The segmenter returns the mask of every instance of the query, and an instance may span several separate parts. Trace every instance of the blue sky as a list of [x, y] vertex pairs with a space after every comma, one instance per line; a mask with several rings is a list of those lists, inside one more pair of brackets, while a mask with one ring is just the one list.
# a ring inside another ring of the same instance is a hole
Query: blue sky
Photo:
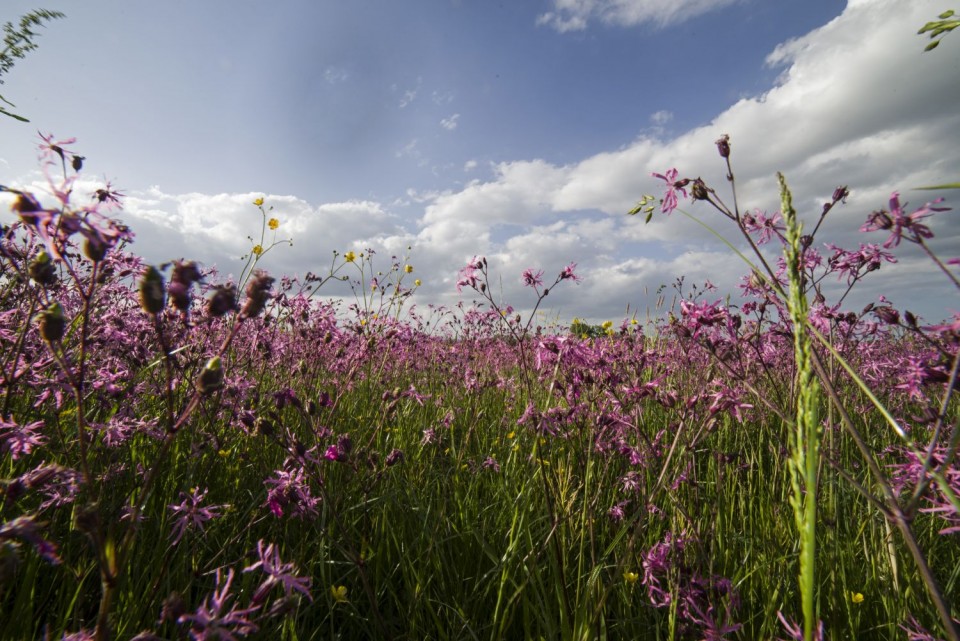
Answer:
[[[68, 15], [46, 27], [38, 49], [6, 76], [1, 91], [32, 123], [0, 119], [0, 183], [40, 188], [34, 149], [37, 130], [76, 137], [91, 180], [109, 178], [129, 196], [123, 218], [138, 235], [134, 250], [155, 263], [186, 256], [237, 274], [260, 220], [251, 199], [264, 195], [295, 245], [269, 253], [262, 265], [277, 274], [324, 270], [331, 252], [375, 248], [386, 256], [413, 247], [411, 261], [423, 283], [417, 303], [454, 304], [456, 271], [475, 254], [485, 255], [502, 277], [504, 297], [520, 309], [531, 303], [518, 278], [526, 267], [541, 267], [550, 275], [575, 260], [584, 281], [551, 294], [548, 310], [558, 318], [620, 319], [628, 306], [643, 313], [657, 287], [685, 274], [688, 284], [709, 279], [724, 293], [733, 292], [744, 269], [730, 252], [678, 214], [647, 225], [624, 215], [643, 193], [662, 193], [651, 173], [676, 166], [682, 175], [702, 176], [725, 194], [723, 173], [712, 142], [723, 132], [731, 135], [741, 200], [747, 208], [777, 209], [775, 171], [785, 171], [801, 210], [812, 217], [838, 184], [850, 184], [849, 204], [830, 220], [822, 240], [850, 246], [884, 239], [855, 232], [870, 211], [881, 207], [895, 188], [916, 206], [931, 196], [910, 187], [957, 180], [960, 156], [958, 36], [948, 36], [936, 51], [925, 54], [917, 29], [950, 5], [936, 0], [769, 1], [765, 0], [477, 0], [227, 1], [144, 3], [105, 1], [44, 3]], [[904, 247], [900, 264], [865, 284], [860, 306], [882, 293], [935, 321], [960, 308], [957, 296], [916, 252]], [[937, 248], [952, 258], [960, 239], [955, 213], [936, 223]], [[13, 20], [38, 4], [6, 1], [0, 21]], [[697, 204], [687, 210], [734, 234]]]

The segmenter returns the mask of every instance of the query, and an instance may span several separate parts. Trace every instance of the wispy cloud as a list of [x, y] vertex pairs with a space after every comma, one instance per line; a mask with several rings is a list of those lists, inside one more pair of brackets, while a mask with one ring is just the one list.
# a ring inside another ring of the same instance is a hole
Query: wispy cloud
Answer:
[[538, 16], [537, 24], [551, 27], [561, 33], [585, 30], [590, 22], [598, 20], [604, 24], [628, 27], [650, 22], [660, 27], [680, 22], [734, 3], [740, 0], [673, 0], [668, 2], [661, 0], [552, 0], [553, 9]]
[[454, 131], [457, 127], [460, 116], [459, 112], [446, 118], [442, 119], [440, 123], [441, 127], [448, 131]]

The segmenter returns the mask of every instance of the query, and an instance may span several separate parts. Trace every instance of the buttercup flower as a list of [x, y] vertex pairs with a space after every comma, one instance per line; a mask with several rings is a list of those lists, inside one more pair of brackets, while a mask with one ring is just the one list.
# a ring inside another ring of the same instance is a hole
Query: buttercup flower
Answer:
[[851, 592], [850, 595], [851, 601], [855, 604], [861, 604], [864, 600], [864, 594], [857, 592]]
[[268, 221], [268, 225], [271, 230], [275, 230], [279, 227], [279, 223], [278, 219], [274, 218], [272, 218]]
[[354, 252], [353, 251], [349, 251], [344, 254], [344, 259], [348, 262], [354, 262], [356, 258], [356, 256]]
[[638, 573], [628, 571], [623, 574], [624, 580], [629, 584], [635, 584], [639, 579]]
[[252, 252], [254, 255], [259, 256], [263, 253], [263, 249], [261, 245], [258, 244], [253, 247]]
[[253, 202], [254, 205], [259, 207], [263, 205], [265, 200], [261, 197], [257, 197]]
[[413, 270], [413, 266], [408, 264], [404, 266], [404, 270], [406, 274], [412, 273]]
[[344, 603], [348, 601], [347, 596], [347, 590], [346, 586], [341, 585], [339, 586], [331, 586], [330, 591], [331, 595], [335, 602], [340, 603]]

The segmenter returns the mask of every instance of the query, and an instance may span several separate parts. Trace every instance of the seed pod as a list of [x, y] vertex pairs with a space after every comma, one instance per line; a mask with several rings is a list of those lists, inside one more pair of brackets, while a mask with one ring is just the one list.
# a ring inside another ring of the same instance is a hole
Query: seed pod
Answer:
[[222, 386], [223, 382], [224, 374], [220, 357], [215, 356], [208, 361], [197, 380], [197, 389], [202, 395], [206, 396], [211, 394]]
[[48, 342], [57, 342], [63, 337], [65, 329], [66, 321], [62, 308], [58, 302], [54, 302], [44, 311], [40, 313], [39, 322], [39, 328], [42, 338]]
[[160, 313], [163, 309], [165, 301], [164, 280], [160, 272], [154, 266], [148, 266], [144, 272], [139, 284], [139, 291], [141, 306], [146, 313], [153, 314]]

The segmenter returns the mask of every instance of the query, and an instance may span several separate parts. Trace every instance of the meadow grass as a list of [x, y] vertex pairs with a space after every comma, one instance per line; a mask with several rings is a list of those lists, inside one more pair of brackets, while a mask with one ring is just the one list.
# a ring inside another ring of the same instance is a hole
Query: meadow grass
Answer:
[[[956, 329], [922, 330], [909, 321], [876, 323], [872, 312], [825, 314], [776, 294], [778, 274], [754, 275], [762, 304], [737, 308], [678, 290], [678, 304], [646, 333], [627, 321], [587, 337], [537, 330], [531, 324], [546, 293], [540, 271], [522, 275], [538, 299], [526, 320], [489, 296], [490, 265], [476, 258], [461, 273], [461, 284], [481, 296], [487, 306], [440, 315], [440, 329], [402, 313], [408, 257], [397, 259], [369, 296], [372, 255], [338, 254], [326, 278], [274, 282], [256, 268], [266, 249], [251, 253], [244, 279], [231, 287], [183, 262], [152, 272], [123, 245], [123, 230], [105, 219], [81, 218], [86, 244], [81, 250], [55, 229], [74, 209], [43, 210], [18, 191], [19, 222], [5, 231], [0, 294], [3, 388], [0, 529], [0, 638], [530, 639], [757, 639], [814, 637], [872, 639], [952, 637], [936, 598], [957, 618], [960, 570], [954, 502], [957, 486]], [[361, 297], [348, 315], [313, 299], [314, 286], [356, 270]], [[813, 299], [818, 281], [803, 263], [806, 247], [795, 237], [793, 291]], [[578, 279], [571, 263], [548, 288]], [[729, 212], [745, 234], [755, 231], [739, 212]], [[689, 186], [668, 173], [670, 190]], [[694, 197], [715, 198], [705, 186]]]

